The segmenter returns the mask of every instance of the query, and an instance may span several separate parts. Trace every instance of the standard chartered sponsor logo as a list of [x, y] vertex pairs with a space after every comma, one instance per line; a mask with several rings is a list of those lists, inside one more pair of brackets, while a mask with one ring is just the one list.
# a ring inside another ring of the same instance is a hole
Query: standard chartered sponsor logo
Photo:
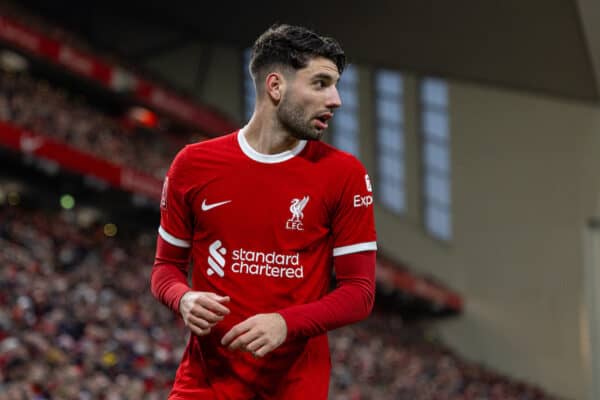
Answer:
[[303, 267], [300, 263], [299, 256], [299, 252], [292, 255], [288, 254], [282, 254], [275, 252], [271, 252], [267, 253], [259, 251], [250, 251], [242, 249], [232, 251], [232, 258], [233, 262], [231, 266], [232, 272], [236, 273], [254, 275], [263, 275], [268, 277], [296, 279], [300, 279], [304, 278]]
[[[299, 253], [286, 254], [275, 252], [267, 252], [248, 250], [241, 248], [231, 251], [231, 258], [230, 269], [231, 273], [247, 275], [272, 277], [273, 278], [296, 279], [304, 279], [304, 268], [300, 261], [300, 257]], [[227, 262], [223, 256], [227, 253], [220, 240], [218, 240], [210, 244], [208, 262], [210, 267], [207, 271], [208, 275], [212, 275], [216, 272], [220, 277], [224, 277]]]
[[210, 276], [216, 273], [221, 277], [225, 276], [224, 275], [224, 267], [226, 262], [223, 256], [226, 254], [226, 249], [222, 245], [221, 240], [217, 240], [209, 246], [209, 252], [208, 263], [210, 267], [207, 271], [207, 274]]

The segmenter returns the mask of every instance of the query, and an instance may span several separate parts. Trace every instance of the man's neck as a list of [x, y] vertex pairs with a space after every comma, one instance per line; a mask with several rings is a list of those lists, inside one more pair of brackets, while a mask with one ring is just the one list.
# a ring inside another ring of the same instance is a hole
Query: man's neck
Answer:
[[292, 149], [298, 144], [299, 140], [290, 135], [277, 120], [275, 116], [271, 119], [263, 118], [255, 113], [244, 130], [247, 143], [257, 152], [263, 154], [278, 154]]

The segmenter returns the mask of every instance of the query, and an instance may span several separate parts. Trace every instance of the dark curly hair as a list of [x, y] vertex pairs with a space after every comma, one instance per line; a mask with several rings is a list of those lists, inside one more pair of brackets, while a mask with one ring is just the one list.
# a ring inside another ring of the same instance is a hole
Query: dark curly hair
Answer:
[[306, 67], [310, 60], [316, 57], [323, 57], [332, 61], [337, 67], [340, 74], [342, 73], [346, 64], [346, 58], [344, 52], [338, 42], [334, 38], [321, 36], [304, 27], [284, 24], [275, 24], [262, 34], [258, 38], [253, 45], [249, 68], [251, 74], [255, 81], [258, 76], [263, 73], [266, 67], [277, 65], [284, 67], [290, 67], [296, 70]]

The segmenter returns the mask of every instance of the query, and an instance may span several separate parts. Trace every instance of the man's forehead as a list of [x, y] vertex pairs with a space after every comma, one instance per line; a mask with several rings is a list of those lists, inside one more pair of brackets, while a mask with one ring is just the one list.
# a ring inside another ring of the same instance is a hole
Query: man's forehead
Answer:
[[339, 78], [339, 73], [337, 65], [331, 60], [323, 57], [317, 57], [310, 60], [305, 68], [299, 71], [301, 71], [311, 75], [322, 73], [330, 75], [335, 79]]

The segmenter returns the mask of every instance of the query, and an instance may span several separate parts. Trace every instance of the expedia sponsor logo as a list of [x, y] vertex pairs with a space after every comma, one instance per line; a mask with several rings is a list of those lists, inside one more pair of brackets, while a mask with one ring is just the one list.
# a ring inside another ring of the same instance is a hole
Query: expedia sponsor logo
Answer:
[[227, 251], [220, 240], [216, 240], [209, 247], [208, 265], [207, 274], [212, 277], [215, 273], [222, 278], [228, 273], [256, 276], [264, 276], [272, 278], [295, 279], [304, 279], [304, 269], [301, 263], [299, 253], [284, 254], [275, 252], [267, 252], [248, 250], [241, 248], [233, 250], [229, 262], [225, 258]]
[[373, 204], [373, 196], [371, 195], [362, 196], [358, 194], [354, 196], [353, 200], [353, 204], [355, 208], [364, 207], [368, 207]]

